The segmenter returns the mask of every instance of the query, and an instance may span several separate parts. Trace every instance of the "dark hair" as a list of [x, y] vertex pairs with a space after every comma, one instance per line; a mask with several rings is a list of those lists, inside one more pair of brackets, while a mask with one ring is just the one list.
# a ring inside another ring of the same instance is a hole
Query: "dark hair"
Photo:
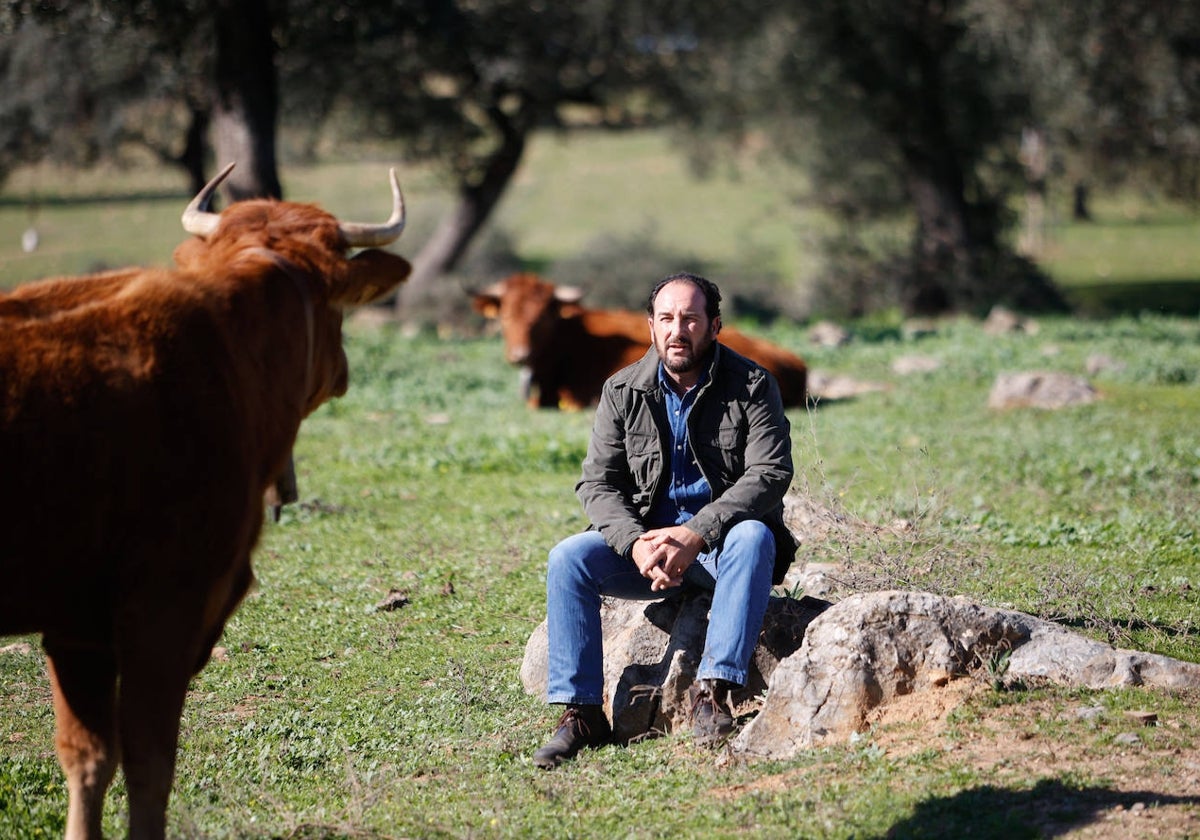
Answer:
[[699, 289], [705, 297], [705, 311], [710, 322], [720, 317], [720, 310], [721, 294], [717, 286], [712, 282], [700, 276], [686, 272], [680, 272], [666, 277], [659, 281], [650, 293], [647, 305], [647, 313], [653, 316], [656, 297], [663, 287], [673, 282], [681, 281], [690, 283]]

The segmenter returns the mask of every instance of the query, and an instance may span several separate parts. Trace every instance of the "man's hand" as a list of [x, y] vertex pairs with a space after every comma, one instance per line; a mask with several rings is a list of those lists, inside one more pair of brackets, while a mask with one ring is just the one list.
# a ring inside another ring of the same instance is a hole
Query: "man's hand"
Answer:
[[639, 537], [633, 548], [634, 560], [643, 576], [650, 579], [652, 592], [681, 585], [684, 573], [705, 546], [701, 536], [681, 525], [650, 530]]

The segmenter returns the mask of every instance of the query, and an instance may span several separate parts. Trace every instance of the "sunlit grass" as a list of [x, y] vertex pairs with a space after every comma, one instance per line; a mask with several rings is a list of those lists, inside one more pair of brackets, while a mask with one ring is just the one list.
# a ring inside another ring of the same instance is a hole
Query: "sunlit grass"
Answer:
[[[517, 253], [531, 265], [549, 264], [578, 254], [601, 238], [650, 240], [666, 252], [692, 256], [734, 283], [741, 274], [767, 272], [801, 287], [820, 271], [814, 241], [827, 222], [806, 197], [803, 176], [750, 158], [718, 164], [707, 178], [697, 178], [667, 132], [646, 132], [539, 133], [489, 224], [507, 235]], [[182, 173], [155, 167], [75, 173], [41, 167], [16, 171], [0, 191], [0, 287], [39, 277], [130, 264], [164, 265], [184, 235], [177, 220], [189, 196]], [[1167, 311], [1194, 314], [1200, 307], [1200, 220], [1186, 209], [1124, 194], [1097, 197], [1094, 223], [1072, 223], [1060, 208], [1053, 213], [1040, 261], [1071, 298], [1098, 311], [1134, 311], [1164, 299]], [[284, 161], [280, 171], [286, 198], [317, 202], [341, 217], [379, 221], [388, 210], [387, 168], [396, 166], [408, 201], [410, 222], [402, 250], [414, 254], [454, 199], [437, 170], [407, 163], [401, 154], [376, 149], [369, 159], [312, 165]], [[22, 253], [19, 238], [32, 221], [42, 236], [37, 252]]]
[[[351, 390], [306, 420], [296, 450], [301, 500], [266, 529], [254, 562], [260, 585], [229, 623], [219, 656], [195, 679], [186, 710], [170, 821], [174, 835], [201, 838], [739, 836], [841, 838], [978, 834], [984, 812], [994, 836], [1039, 836], [1047, 807], [1081, 807], [1109, 789], [1103, 773], [1082, 769], [1037, 775], [1018, 765], [966, 763], [952, 744], [977, 737], [991, 713], [1018, 715], [1026, 702], [1048, 703], [1053, 713], [1022, 728], [1061, 747], [1109, 755], [1118, 724], [1067, 725], [1061, 711], [1089, 702], [1120, 713], [1149, 703], [1173, 724], [1144, 733], [1161, 767], [1172, 768], [1200, 726], [1194, 702], [1141, 692], [1021, 691], [988, 694], [955, 713], [942, 744], [911, 755], [894, 754], [870, 739], [811, 751], [787, 762], [721, 763], [680, 735], [600, 750], [562, 772], [544, 774], [528, 761], [555, 717], [518, 680], [525, 642], [544, 615], [544, 556], [557, 539], [586, 526], [573, 490], [589, 434], [591, 413], [535, 412], [525, 408], [496, 338], [436, 339], [350, 324]], [[935, 335], [909, 339], [885, 317], [852, 326], [852, 343], [835, 349], [811, 345], [802, 324], [775, 323], [770, 336], [807, 357], [812, 367], [882, 384], [882, 391], [790, 413], [798, 472], [795, 486], [853, 521], [874, 525], [910, 521], [910, 537], [808, 540], [798, 559], [916, 572], [915, 585], [936, 582], [980, 601], [1068, 620], [1080, 631], [1144, 650], [1200, 661], [1200, 545], [1194, 510], [1200, 483], [1200, 328], [1195, 319], [1142, 316], [1100, 321], [1040, 319], [1036, 335], [989, 336], [966, 319], [938, 323]], [[629, 170], [651, 186], [684, 183], [661, 137], [586, 139], [584, 163], [567, 166], [567, 146], [534, 149], [575, 171], [555, 184], [524, 172], [497, 219], [514, 225], [533, 252], [571, 251], [593, 231], [649, 198], [634, 192], [608, 196]], [[53, 752], [53, 718], [36, 638], [33, 653], [0, 653], [0, 836], [61, 836], [66, 794]], [[0, 255], [8, 282], [42, 258], [72, 266], [119, 257], [99, 244], [166, 255], [179, 240], [180, 196], [113, 205], [45, 206], [45, 249], [26, 258], [12, 249], [26, 221], [23, 206], [0, 204]], [[1090, 356], [1103, 353], [1118, 364], [1092, 377], [1102, 400], [1059, 412], [988, 410], [987, 393], [999, 372], [1040, 368], [1083, 374]], [[369, 221], [387, 210], [382, 162], [286, 171], [286, 190]], [[738, 220], [719, 233], [695, 220], [715, 207], [697, 199], [696, 208], [652, 215], [669, 235], [734, 260]], [[929, 374], [897, 376], [890, 363], [909, 352], [932, 356], [941, 366]], [[105, 815], [108, 835], [123, 835], [124, 793], [119, 778]], [[424, 174], [408, 193], [414, 212], [435, 192]], [[591, 216], [571, 234], [566, 217], [579, 205]], [[621, 166], [631, 148], [650, 159]], [[737, 196], [765, 213], [770, 200]], [[394, 590], [404, 605], [381, 607]]]

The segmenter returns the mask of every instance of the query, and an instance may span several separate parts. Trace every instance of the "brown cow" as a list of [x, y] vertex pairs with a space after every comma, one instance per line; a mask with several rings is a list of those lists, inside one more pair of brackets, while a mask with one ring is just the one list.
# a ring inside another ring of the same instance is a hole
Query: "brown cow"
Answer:
[[190, 678], [204, 666], [226, 622], [252, 583], [251, 555], [264, 520], [263, 493], [283, 472], [302, 419], [326, 400], [345, 393], [349, 368], [341, 345], [343, 308], [372, 301], [395, 288], [411, 271], [407, 260], [373, 247], [348, 257], [350, 248], [382, 245], [397, 239], [404, 226], [404, 202], [392, 171], [393, 215], [383, 226], [344, 223], [314, 206], [266, 200], [237, 202], [218, 215], [205, 208], [230, 166], [199, 193], [184, 214], [184, 228], [197, 236], [175, 250], [176, 269], [134, 269], [30, 283], [0, 298], [0, 634], [41, 633], [48, 661], [57, 725], [56, 748], [69, 785], [67, 838], [100, 838], [103, 798], [120, 759], [128, 789], [130, 838], [162, 838], [172, 782], [181, 712]]
[[[532, 406], [545, 407], [581, 408], [596, 403], [607, 376], [643, 357], [650, 344], [647, 314], [625, 310], [590, 310], [578, 305], [583, 292], [570, 287], [557, 287], [530, 273], [517, 273], [473, 295], [473, 307], [486, 317], [499, 320], [509, 363], [523, 367], [525, 394]], [[804, 360], [781, 348], [728, 327], [721, 328], [719, 342], [757, 362], [776, 376], [785, 406], [805, 406], [807, 370]]]

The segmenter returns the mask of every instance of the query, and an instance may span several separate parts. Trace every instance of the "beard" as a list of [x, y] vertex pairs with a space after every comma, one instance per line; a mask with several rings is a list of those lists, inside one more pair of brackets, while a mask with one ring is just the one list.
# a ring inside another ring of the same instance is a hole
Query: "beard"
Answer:
[[658, 354], [666, 369], [672, 373], [679, 374], [692, 372], [702, 365], [713, 342], [713, 338], [707, 336], [693, 343], [685, 338], [669, 342], [657, 342], [656, 349]]

